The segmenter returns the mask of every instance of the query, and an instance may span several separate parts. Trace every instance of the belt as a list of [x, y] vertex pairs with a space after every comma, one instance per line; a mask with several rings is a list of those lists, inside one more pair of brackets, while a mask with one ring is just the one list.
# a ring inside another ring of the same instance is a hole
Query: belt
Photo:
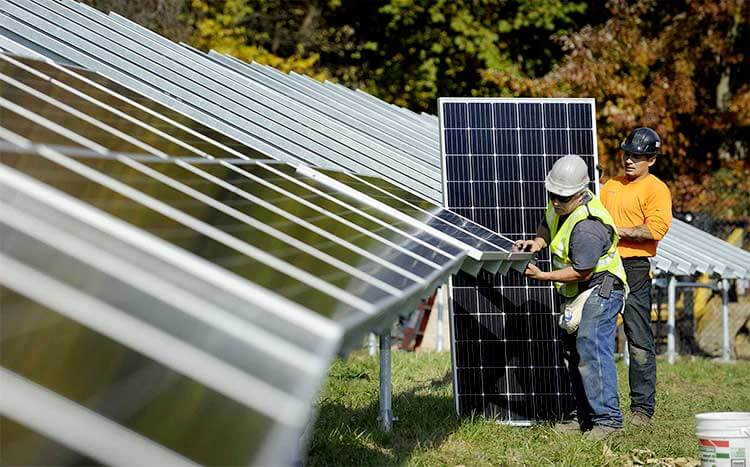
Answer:
[[646, 263], [650, 264], [650, 262], [649, 257], [629, 257], [627, 258], [622, 258], [623, 263], [625, 264], [629, 264]]

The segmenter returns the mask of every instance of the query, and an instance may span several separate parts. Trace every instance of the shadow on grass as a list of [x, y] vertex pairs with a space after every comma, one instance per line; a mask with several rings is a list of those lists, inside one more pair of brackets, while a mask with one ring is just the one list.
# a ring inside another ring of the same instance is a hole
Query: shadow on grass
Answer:
[[377, 393], [373, 396], [370, 389], [366, 397], [374, 401], [365, 407], [353, 408], [334, 400], [323, 400], [305, 464], [309, 466], [327, 465], [374, 465], [403, 464], [415, 449], [439, 446], [448, 436], [459, 428], [461, 421], [456, 417], [453, 397], [449, 394], [438, 394], [434, 392], [445, 392], [446, 387], [450, 387], [452, 376], [448, 371], [443, 378], [424, 381], [406, 391], [393, 393], [393, 410], [397, 419], [390, 433], [384, 433], [378, 423], [379, 407]]

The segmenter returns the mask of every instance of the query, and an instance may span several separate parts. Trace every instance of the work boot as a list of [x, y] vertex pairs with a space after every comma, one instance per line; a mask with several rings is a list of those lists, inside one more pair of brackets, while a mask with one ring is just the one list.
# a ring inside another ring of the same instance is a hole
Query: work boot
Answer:
[[559, 422], [554, 425], [553, 429], [557, 432], [562, 434], [573, 433], [580, 433], [582, 430], [580, 424], [575, 420], [569, 420], [567, 421]]
[[645, 414], [637, 411], [632, 413], [630, 421], [632, 425], [638, 427], [643, 427], [651, 425], [651, 418]]
[[585, 438], [592, 441], [602, 441], [606, 440], [622, 435], [624, 429], [620, 428], [617, 428], [600, 425], [595, 425], [592, 429], [584, 434]]

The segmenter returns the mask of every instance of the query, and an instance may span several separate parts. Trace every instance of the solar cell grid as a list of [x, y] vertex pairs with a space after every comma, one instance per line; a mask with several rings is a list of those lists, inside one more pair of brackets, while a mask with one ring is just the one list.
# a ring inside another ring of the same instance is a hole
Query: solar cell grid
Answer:
[[[591, 188], [596, 191], [596, 152], [593, 101], [585, 99], [440, 99], [440, 113], [446, 207], [512, 240], [531, 238], [543, 217], [548, 198], [544, 185], [545, 176], [555, 161], [567, 154], [579, 154], [588, 163], [592, 180]], [[453, 277], [451, 291], [454, 310], [454, 377], [457, 411], [462, 415], [478, 413], [521, 424], [565, 417], [573, 405], [559, 340], [561, 335], [556, 323], [559, 301], [550, 285], [527, 279], [518, 272], [511, 271], [504, 277], [483, 272], [477, 279], [462, 273]], [[550, 269], [549, 253], [545, 250], [537, 255], [537, 263], [544, 269]]]

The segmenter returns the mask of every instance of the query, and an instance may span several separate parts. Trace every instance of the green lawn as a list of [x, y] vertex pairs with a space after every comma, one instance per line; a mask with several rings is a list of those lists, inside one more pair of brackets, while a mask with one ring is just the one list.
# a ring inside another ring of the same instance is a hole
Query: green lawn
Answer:
[[[527, 428], [504, 426], [485, 419], [457, 419], [453, 399], [449, 354], [393, 353], [394, 413], [399, 418], [390, 434], [380, 432], [376, 419], [378, 410], [378, 359], [359, 352], [333, 365], [320, 399], [320, 413], [311, 442], [306, 463], [310, 465], [373, 465], [396, 464], [419, 465], [622, 465], [638, 459], [653, 466], [656, 459], [679, 458], [698, 459], [694, 414], [702, 412], [721, 411], [750, 411], [750, 361], [728, 365], [706, 360], [682, 360], [672, 367], [660, 359], [658, 366], [657, 413], [652, 427], [641, 429], [626, 425], [624, 436], [605, 444], [586, 441], [578, 434], [559, 435], [547, 425]], [[622, 404], [627, 407], [626, 366], [618, 364]]]

